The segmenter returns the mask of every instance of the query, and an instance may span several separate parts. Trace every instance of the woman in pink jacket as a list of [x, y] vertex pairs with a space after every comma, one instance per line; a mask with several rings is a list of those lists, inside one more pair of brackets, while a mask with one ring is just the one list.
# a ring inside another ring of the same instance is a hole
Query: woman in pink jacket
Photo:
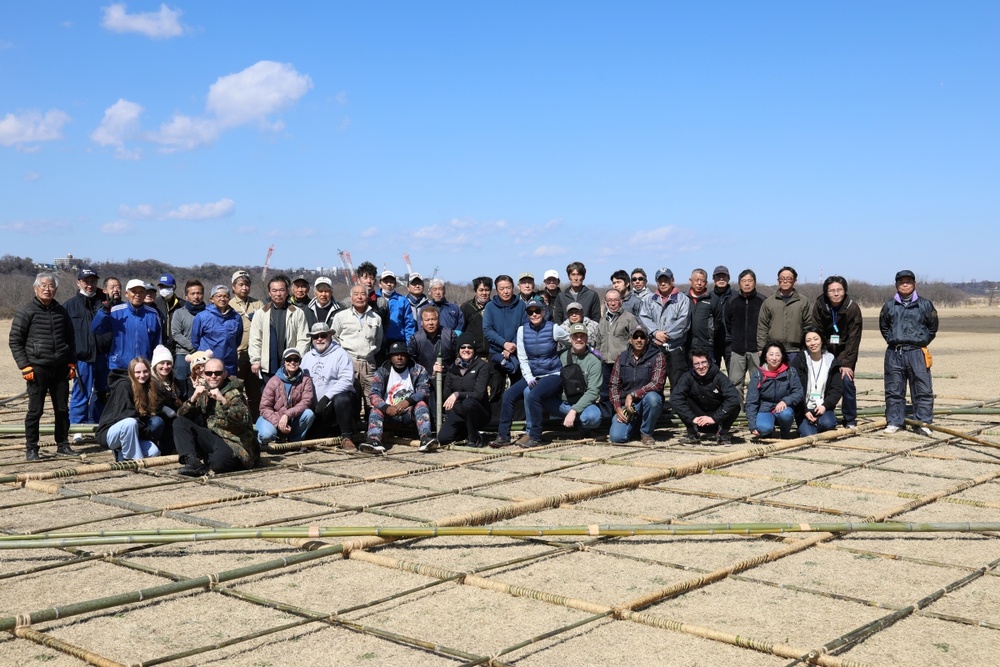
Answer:
[[305, 438], [315, 418], [312, 408], [315, 392], [311, 378], [300, 369], [301, 356], [297, 348], [286, 348], [282, 355], [282, 366], [268, 382], [264, 389], [260, 404], [260, 416], [256, 421], [257, 439], [262, 446], [277, 439], [281, 439], [291, 442], [301, 441]]

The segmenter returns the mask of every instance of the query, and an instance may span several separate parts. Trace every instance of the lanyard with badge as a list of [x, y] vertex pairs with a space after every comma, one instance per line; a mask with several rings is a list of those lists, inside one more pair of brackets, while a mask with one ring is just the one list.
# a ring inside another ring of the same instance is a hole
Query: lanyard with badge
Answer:
[[839, 328], [837, 324], [838, 313], [838, 309], [831, 307], [832, 322], [833, 334], [830, 336], [829, 341], [830, 345], [839, 345], [840, 343]]

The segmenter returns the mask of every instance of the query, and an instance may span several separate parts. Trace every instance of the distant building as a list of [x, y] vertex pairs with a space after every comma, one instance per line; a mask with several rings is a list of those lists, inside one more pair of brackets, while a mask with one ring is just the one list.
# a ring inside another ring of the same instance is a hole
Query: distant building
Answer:
[[54, 268], [64, 270], [71, 270], [76, 268], [76, 261], [72, 254], [68, 254], [63, 258], [55, 258], [53, 261]]

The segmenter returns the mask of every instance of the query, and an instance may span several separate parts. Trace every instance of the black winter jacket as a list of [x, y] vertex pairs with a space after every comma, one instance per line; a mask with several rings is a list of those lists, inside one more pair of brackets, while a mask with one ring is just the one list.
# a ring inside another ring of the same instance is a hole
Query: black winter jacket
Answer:
[[[813, 310], [813, 323], [822, 330], [824, 339], [829, 341], [832, 335], [839, 336], [839, 344], [828, 344], [827, 349], [836, 357], [840, 364], [854, 370], [857, 363], [863, 328], [863, 316], [859, 305], [845, 294], [844, 303], [834, 311], [825, 295], [820, 295], [815, 302]], [[836, 330], [833, 322], [836, 314]]]
[[[843, 389], [842, 377], [840, 370], [842, 365], [839, 360], [835, 358], [832, 363], [828, 373], [823, 400], [824, 409], [828, 412], [833, 411], [842, 397]], [[810, 374], [807, 361], [809, 357], [807, 351], [797, 355], [790, 365], [797, 371], [802, 387], [803, 397], [802, 402], [795, 406], [796, 423], [800, 423], [805, 418], [806, 406], [809, 396], [808, 382]]]
[[88, 297], [79, 292], [65, 302], [64, 306], [73, 324], [76, 352], [76, 358], [81, 361], [92, 363], [96, 361], [99, 354], [106, 353], [110, 346], [112, 338], [111, 333], [99, 335], [94, 334], [91, 327], [94, 316], [105, 300], [105, 295], [102, 290], [97, 290], [93, 296]]
[[928, 346], [936, 336], [939, 324], [937, 311], [930, 300], [918, 297], [906, 303], [900, 302], [898, 294], [885, 303], [880, 313], [879, 324], [882, 335], [890, 346], [901, 345], [910, 345], [916, 347]]
[[457, 364], [453, 364], [447, 368], [447, 372], [444, 378], [443, 395], [445, 399], [454, 393], [458, 393], [458, 400], [463, 400], [467, 398], [473, 398], [485, 403], [488, 399], [487, 392], [491, 372], [489, 362], [475, 356], [467, 369], [460, 368]]
[[[739, 413], [741, 406], [741, 400], [738, 390], [725, 374], [724, 375], [713, 362], [705, 376], [698, 376], [693, 369], [684, 373], [678, 383], [677, 388], [671, 390], [670, 399], [671, 405], [683, 422], [689, 424], [700, 414], [711, 416], [716, 423], [720, 424], [727, 418]], [[700, 412], [696, 412], [692, 406], [696, 406]]]
[[726, 327], [730, 337], [732, 353], [742, 356], [748, 352], [757, 352], [757, 332], [760, 308], [764, 301], [764, 297], [755, 290], [748, 295], [739, 292], [729, 299], [725, 307], [725, 317]]
[[95, 435], [98, 442], [104, 447], [108, 448], [107, 434], [110, 428], [118, 422], [128, 418], [133, 418], [139, 420], [139, 438], [149, 440], [148, 419], [140, 416], [135, 407], [130, 380], [127, 369], [112, 369], [108, 375], [109, 397], [104, 409]]
[[9, 344], [18, 369], [23, 369], [29, 366], [37, 366], [54, 368], [76, 362], [77, 358], [72, 322], [65, 308], [54, 299], [46, 307], [36, 296], [31, 301], [20, 308], [15, 315], [10, 329]]

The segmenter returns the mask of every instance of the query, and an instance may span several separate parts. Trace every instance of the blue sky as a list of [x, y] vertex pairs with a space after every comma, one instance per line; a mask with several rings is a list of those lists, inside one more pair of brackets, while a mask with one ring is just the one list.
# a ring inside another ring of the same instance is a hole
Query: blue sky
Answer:
[[563, 269], [573, 259], [587, 263], [588, 281], [604, 285], [615, 268], [671, 266], [682, 282], [694, 267], [754, 268], [766, 283], [786, 263], [811, 282], [829, 274], [886, 284], [898, 268], [912, 268], [922, 280], [998, 280], [996, 255], [1000, 242], [1000, 6], [995, 2], [444, 3], [46, 2], [0, 3], [0, 252], [46, 260], [69, 253], [98, 260], [155, 257], [174, 264], [261, 264], [271, 243], [275, 267], [335, 267], [339, 248], [401, 272], [406, 251], [415, 270], [462, 282], [477, 275]]

